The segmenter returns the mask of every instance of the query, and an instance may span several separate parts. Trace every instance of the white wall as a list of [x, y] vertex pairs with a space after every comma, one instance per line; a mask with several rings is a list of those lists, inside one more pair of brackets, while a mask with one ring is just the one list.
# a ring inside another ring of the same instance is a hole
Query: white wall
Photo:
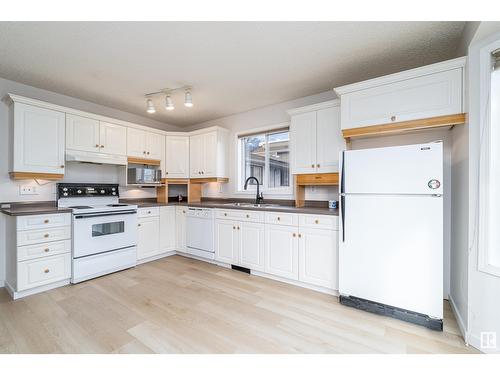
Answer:
[[480, 140], [480, 115], [486, 105], [481, 99], [479, 54], [482, 47], [500, 38], [500, 22], [482, 22], [475, 35], [469, 50], [469, 161], [469, 190], [468, 209], [469, 213], [468, 224], [469, 247], [468, 266], [468, 339], [471, 344], [479, 348], [481, 332], [495, 331], [497, 335], [497, 348], [496, 352], [500, 353], [500, 278], [478, 270], [478, 243], [477, 239], [478, 191], [479, 187], [478, 172], [480, 150], [482, 146]]
[[[136, 115], [66, 96], [0, 78], [0, 98], [4, 98], [7, 93], [12, 93], [52, 103], [135, 123], [165, 130], [180, 130], [179, 128]], [[8, 107], [3, 100], [0, 104], [0, 202], [19, 201], [46, 201], [55, 199], [55, 183], [51, 182], [43, 186], [38, 186], [39, 195], [19, 196], [19, 185], [24, 184], [36, 185], [35, 181], [12, 181], [8, 175], [10, 152], [9, 138]], [[102, 166], [79, 164], [67, 164], [65, 182], [105, 182], [114, 183], [118, 181], [117, 167], [111, 166]], [[5, 216], [0, 213], [0, 286], [2, 286], [5, 278]], [[146, 197], [155, 196], [155, 190], [128, 189], [122, 191], [124, 197]]]
[[[326, 92], [256, 109], [222, 118], [198, 124], [187, 129], [188, 130], [194, 130], [216, 125], [226, 128], [230, 130], [229, 138], [230, 142], [229, 153], [229, 183], [220, 185], [216, 183], [206, 184], [203, 189], [203, 196], [210, 197], [219, 197], [223, 198], [232, 197], [243, 197], [247, 198], [254, 197], [255, 193], [239, 193], [237, 190], [237, 168], [236, 151], [237, 145], [236, 140], [237, 134], [251, 129], [262, 128], [285, 122], [290, 121], [290, 118], [286, 112], [289, 109], [318, 103], [334, 99], [335, 97], [333, 90]], [[338, 189], [331, 187], [317, 187], [313, 189], [309, 188], [306, 191], [306, 199], [311, 200], [320, 200], [337, 199], [338, 195]], [[293, 199], [293, 194], [271, 195], [264, 193], [264, 198], [285, 199]]]
[[448, 298], [450, 287], [450, 248], [451, 226], [451, 204], [453, 191], [452, 186], [451, 167], [452, 133], [448, 129], [437, 130], [399, 135], [360, 139], [352, 141], [352, 149], [360, 149], [376, 147], [385, 147], [410, 144], [426, 143], [443, 140], [444, 182], [443, 180], [444, 194], [443, 200], [444, 208], [444, 271], [443, 275], [444, 279], [444, 298]]

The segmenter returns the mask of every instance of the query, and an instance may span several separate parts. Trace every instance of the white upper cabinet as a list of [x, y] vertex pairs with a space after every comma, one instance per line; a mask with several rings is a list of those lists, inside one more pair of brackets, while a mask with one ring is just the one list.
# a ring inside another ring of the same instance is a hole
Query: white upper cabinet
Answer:
[[127, 149], [127, 128], [123, 126], [118, 125], [106, 122], [100, 122], [100, 151], [109, 154], [125, 156]]
[[66, 149], [90, 152], [99, 152], [109, 154], [122, 156], [126, 155], [126, 127], [89, 118], [71, 114], [66, 114]]
[[14, 102], [13, 124], [13, 147], [12, 172], [42, 173], [55, 174], [64, 174], [65, 158], [65, 113], [22, 103]]
[[146, 156], [146, 132], [142, 130], [133, 128], [127, 128], [127, 156], [143, 158], [147, 157]]
[[83, 151], [98, 152], [100, 149], [100, 140], [99, 121], [94, 119], [70, 114], [66, 114], [66, 149], [78, 150]]
[[348, 129], [422, 119], [463, 113], [463, 81], [465, 58], [460, 58], [378, 78], [334, 89], [341, 99], [341, 129]]
[[345, 148], [345, 143], [340, 128], [340, 115], [339, 102], [336, 100], [310, 106], [294, 109], [287, 112], [291, 115], [290, 136], [292, 163], [292, 174], [330, 173], [334, 172], [338, 172], [339, 156], [340, 151]]
[[165, 136], [155, 133], [133, 128], [127, 128], [127, 156], [150, 159], [160, 160], [164, 160], [164, 148]]
[[165, 143], [165, 178], [189, 178], [189, 137], [185, 136], [173, 136], [167, 135]]
[[190, 136], [190, 178], [207, 178], [214, 177], [227, 178], [227, 165], [228, 141], [227, 130], [220, 128], [216, 128], [218, 129]]

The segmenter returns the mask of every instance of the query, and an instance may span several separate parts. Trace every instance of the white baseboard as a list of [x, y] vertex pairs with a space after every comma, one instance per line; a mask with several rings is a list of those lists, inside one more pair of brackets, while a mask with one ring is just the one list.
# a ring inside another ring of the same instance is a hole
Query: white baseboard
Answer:
[[70, 279], [63, 280], [46, 285], [19, 292], [14, 291], [14, 290], [8, 282], [5, 283], [5, 287], [7, 291], [11, 296], [14, 300], [35, 294], [43, 292], [60, 287], [65, 286], [70, 284]]
[[5, 280], [0, 280], [0, 287], [5, 287]]
[[177, 252], [174, 250], [170, 251], [168, 251], [154, 256], [139, 260], [137, 260], [137, 265], [153, 261], [166, 257], [174, 255], [176, 255]]
[[450, 304], [451, 308], [456, 320], [461, 333], [464, 340], [467, 345], [469, 344], [468, 340], [467, 329], [466, 325], [459, 311], [451, 294], [448, 295], [448, 300]]
[[269, 274], [267, 273], [252, 270], [250, 274], [271, 279], [285, 283], [290, 284], [323, 293], [335, 296], [339, 296], [338, 290], [331, 289], [306, 283], [300, 281], [292, 280]]

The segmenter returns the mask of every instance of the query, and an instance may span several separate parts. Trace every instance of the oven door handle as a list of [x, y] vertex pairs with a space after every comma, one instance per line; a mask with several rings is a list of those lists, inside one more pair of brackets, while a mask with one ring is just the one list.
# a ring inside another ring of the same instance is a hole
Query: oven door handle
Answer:
[[126, 211], [113, 212], [105, 213], [94, 213], [82, 214], [74, 215], [74, 218], [77, 219], [93, 218], [98, 217], [121, 215], [136, 214], [138, 210], [128, 210]]

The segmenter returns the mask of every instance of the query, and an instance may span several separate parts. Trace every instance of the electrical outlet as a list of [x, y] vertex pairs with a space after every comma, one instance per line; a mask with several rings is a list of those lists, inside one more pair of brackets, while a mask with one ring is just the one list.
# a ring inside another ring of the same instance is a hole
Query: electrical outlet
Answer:
[[36, 187], [37, 186], [27, 185], [24, 185], [20, 186], [20, 195], [38, 195], [38, 193]]

